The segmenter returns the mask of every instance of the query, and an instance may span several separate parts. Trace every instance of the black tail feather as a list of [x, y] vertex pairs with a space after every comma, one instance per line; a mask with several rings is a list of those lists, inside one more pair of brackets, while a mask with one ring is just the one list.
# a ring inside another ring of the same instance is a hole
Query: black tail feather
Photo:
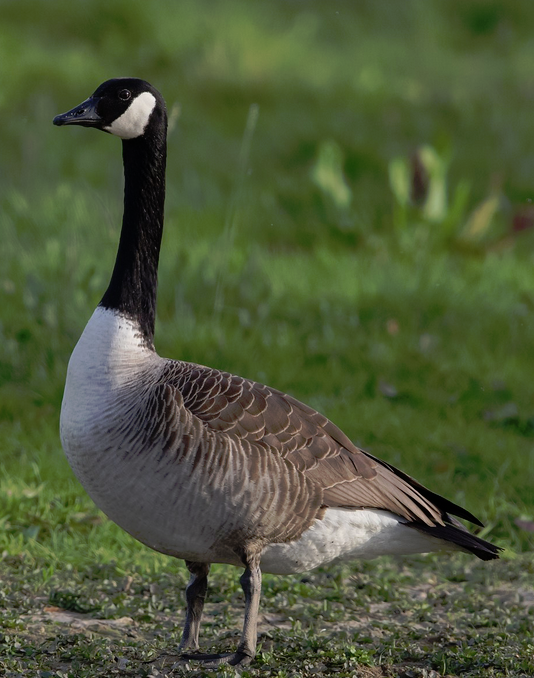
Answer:
[[457, 527], [451, 524], [431, 526], [421, 523], [411, 522], [406, 525], [439, 539], [455, 544], [460, 548], [473, 554], [484, 561], [495, 559], [499, 558], [499, 553], [502, 549], [470, 533], [462, 526]]

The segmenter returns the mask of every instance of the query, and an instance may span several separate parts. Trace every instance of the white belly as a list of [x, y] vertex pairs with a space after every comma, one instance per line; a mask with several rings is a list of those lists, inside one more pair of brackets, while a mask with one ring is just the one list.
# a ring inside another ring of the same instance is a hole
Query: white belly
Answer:
[[265, 548], [261, 560], [262, 571], [274, 574], [287, 574], [304, 572], [335, 561], [362, 559], [366, 560], [385, 555], [404, 555], [442, 550], [447, 547], [447, 543], [420, 532], [403, 524], [400, 518], [389, 512], [380, 510], [359, 510], [327, 509], [323, 520], [318, 520], [296, 541], [285, 544], [272, 544]]

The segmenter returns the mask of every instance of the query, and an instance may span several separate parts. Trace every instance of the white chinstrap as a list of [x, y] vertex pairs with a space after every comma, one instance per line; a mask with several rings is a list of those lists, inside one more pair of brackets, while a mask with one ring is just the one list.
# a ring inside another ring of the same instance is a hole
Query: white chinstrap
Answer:
[[122, 139], [133, 139], [143, 135], [151, 115], [156, 105], [156, 98], [149, 92], [141, 92], [131, 103], [126, 111], [110, 125], [103, 128], [108, 132]]

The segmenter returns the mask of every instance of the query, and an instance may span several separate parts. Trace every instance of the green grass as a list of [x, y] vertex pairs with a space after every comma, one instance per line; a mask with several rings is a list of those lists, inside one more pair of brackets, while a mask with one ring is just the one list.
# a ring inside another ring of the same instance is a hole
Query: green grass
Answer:
[[[374, 678], [462, 676], [475, 677], [531, 676], [534, 669], [531, 629], [534, 606], [531, 558], [482, 565], [457, 556], [444, 563], [432, 557], [378, 562], [319, 570], [304, 577], [265, 577], [257, 659], [253, 667], [244, 670], [241, 676], [278, 678], [324, 676]], [[43, 585], [42, 572], [15, 558], [8, 559], [11, 575], [4, 580], [0, 601], [3, 607], [1, 670], [8, 676], [37, 675], [46, 678], [57, 676], [232, 676], [235, 669], [223, 666], [213, 672], [190, 665], [176, 665], [181, 617], [175, 613], [182, 605], [180, 588], [187, 581], [183, 570], [167, 564], [153, 570], [144, 563], [124, 568], [115, 563], [96, 563], [80, 572], [70, 567], [49, 574]], [[234, 569], [215, 565], [200, 642], [206, 647], [226, 651], [236, 647], [243, 604]]]
[[[121, 210], [121, 161], [118, 141], [88, 130], [52, 128], [51, 117], [83, 100], [102, 80], [119, 75], [143, 76], [161, 89], [171, 110], [166, 227], [162, 254], [156, 342], [161, 354], [223, 368], [285, 390], [325, 412], [359, 444], [474, 512], [486, 523], [485, 537], [506, 548], [511, 563], [492, 569], [498, 582], [533, 549], [533, 533], [523, 528], [534, 520], [534, 351], [534, 207], [532, 26], [534, 8], [529, 2], [431, 0], [388, 2], [192, 2], [171, 3], [18, 0], [3, 3], [0, 36], [0, 460], [0, 573], [13, 597], [0, 602], [15, 626], [26, 577], [32, 611], [44, 599], [91, 609], [92, 597], [107, 599], [106, 572], [158, 582], [178, 579], [172, 599], [172, 636], [140, 649], [136, 659], [177, 640], [184, 568], [135, 543], [96, 510], [72, 475], [59, 446], [58, 419], [68, 356], [108, 281], [117, 244]], [[476, 673], [479, 660], [460, 638], [454, 651], [440, 644], [423, 664], [444, 675], [517, 675], [533, 673], [506, 653], [528, 654], [523, 629], [518, 627], [513, 652], [495, 634], [470, 636], [478, 655], [490, 637], [500, 666], [492, 673]], [[344, 665], [400, 666], [412, 646], [407, 634], [392, 631], [384, 646], [333, 636], [334, 656], [322, 660], [324, 676]], [[322, 614], [310, 604], [305, 620], [291, 622], [291, 646], [285, 633], [272, 635], [272, 653], [260, 658], [265, 675], [293, 675], [280, 664], [280, 655], [298, 663], [320, 629]], [[83, 635], [72, 645], [65, 635], [65, 675], [83, 675], [78, 652], [97, 652], [104, 667], [110, 644], [92, 644]], [[290, 610], [279, 603], [284, 580], [266, 586], [265, 606], [291, 618], [305, 594], [297, 579], [291, 581]], [[235, 574], [222, 568], [213, 587], [224, 606], [227, 594], [239, 598]], [[415, 150], [428, 175], [428, 191], [413, 200]], [[395, 565], [371, 565], [353, 569], [403, 581]], [[479, 598], [482, 574], [472, 587], [480, 620], [492, 620]], [[451, 607], [451, 628], [467, 621]], [[347, 569], [333, 570], [346, 588]], [[102, 601], [98, 615], [115, 616]], [[432, 559], [428, 570], [445, 577]], [[226, 629], [224, 618], [209, 636]], [[15, 673], [19, 647], [8, 670]], [[323, 599], [320, 586], [310, 598]]]

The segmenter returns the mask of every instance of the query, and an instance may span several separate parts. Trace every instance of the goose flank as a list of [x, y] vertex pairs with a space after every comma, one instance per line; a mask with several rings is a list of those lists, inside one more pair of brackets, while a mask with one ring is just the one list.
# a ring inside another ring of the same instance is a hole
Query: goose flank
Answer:
[[180, 651], [197, 650], [210, 563], [227, 563], [245, 569], [240, 581], [246, 598], [242, 636], [235, 653], [183, 655], [211, 663], [250, 664], [255, 654], [262, 571], [280, 574], [302, 572], [334, 561], [445, 550], [464, 550], [484, 560], [497, 558], [499, 549], [469, 532], [454, 516], [482, 525], [471, 513], [429, 490], [399, 470], [356, 447], [339, 428], [321, 414], [276, 389], [208, 367], [159, 357], [154, 348], [157, 276], [164, 212], [167, 118], [164, 98], [151, 84], [133, 77], [107, 80], [86, 101], [54, 119], [54, 124], [93, 127], [121, 138], [125, 181], [123, 222], [116, 260], [108, 287], [75, 348], [69, 363], [60, 421], [61, 441], [72, 469], [97, 506], [134, 537], [155, 550], [184, 560], [192, 576], [186, 590], [186, 615]]

